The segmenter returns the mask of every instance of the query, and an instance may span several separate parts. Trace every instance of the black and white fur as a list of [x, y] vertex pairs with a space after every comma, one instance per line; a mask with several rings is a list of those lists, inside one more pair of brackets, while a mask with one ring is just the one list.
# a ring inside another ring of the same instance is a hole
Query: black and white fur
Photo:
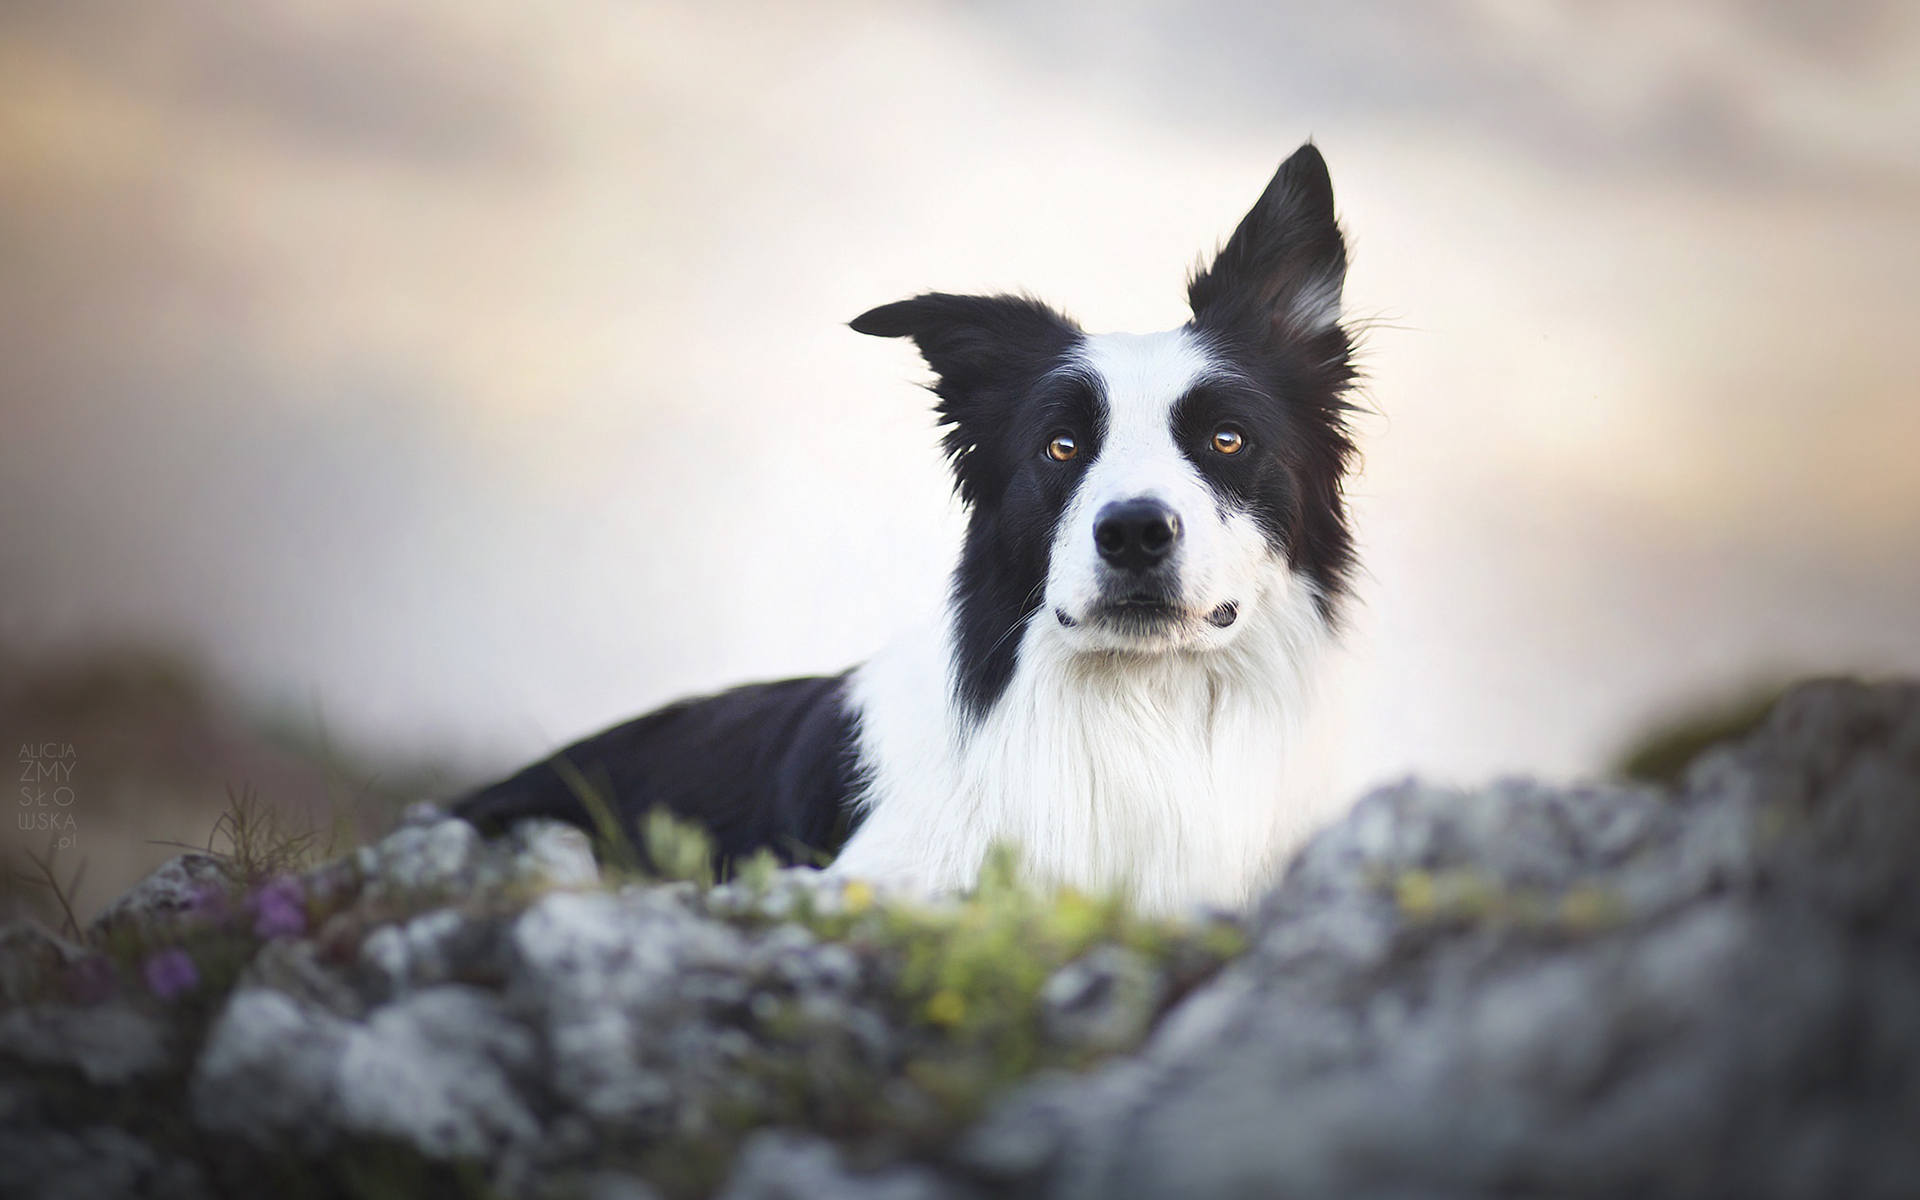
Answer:
[[859, 333], [912, 338], [933, 370], [946, 446], [970, 522], [944, 619], [843, 675], [752, 686], [674, 705], [603, 733], [468, 798], [459, 811], [487, 827], [542, 814], [587, 823], [576, 789], [583, 781], [603, 791], [628, 824], [658, 804], [707, 825], [724, 860], [768, 846], [789, 860], [838, 854], [833, 871], [935, 893], [968, 888], [993, 843], [1012, 842], [1038, 880], [1096, 890], [1123, 889], [1147, 912], [1248, 901], [1317, 816], [1306, 782], [1302, 726], [1354, 561], [1341, 488], [1353, 449], [1346, 427], [1352, 344], [1339, 319], [1346, 258], [1324, 160], [1310, 144], [1288, 159], [1221, 251], [1189, 286], [1192, 321], [1168, 333], [1093, 335], [1031, 298], [929, 294], [874, 309], [851, 323]]

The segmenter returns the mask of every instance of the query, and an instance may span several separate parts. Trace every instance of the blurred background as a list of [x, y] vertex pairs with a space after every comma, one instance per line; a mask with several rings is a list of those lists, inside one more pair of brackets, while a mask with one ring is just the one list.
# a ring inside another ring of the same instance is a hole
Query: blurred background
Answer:
[[684, 693], [855, 663], [939, 602], [960, 528], [911, 347], [857, 337], [843, 323], [869, 306], [923, 290], [1031, 289], [1097, 330], [1178, 325], [1186, 273], [1231, 230], [1283, 156], [1311, 136], [1330, 160], [1354, 255], [1348, 308], [1366, 323], [1365, 469], [1350, 489], [1367, 568], [1336, 687], [1347, 789], [1414, 771], [1464, 781], [1508, 771], [1595, 776], [1663, 720], [1799, 673], [1920, 671], [1920, 9], [1894, 0], [1412, 0], [1160, 2], [483, 0], [4, 0], [0, 36], [0, 734], [19, 747], [20, 809], [0, 833], [9, 903], [48, 910], [41, 865], [74, 889], [80, 916], [210, 827], [234, 790], [302, 819], [392, 810]]

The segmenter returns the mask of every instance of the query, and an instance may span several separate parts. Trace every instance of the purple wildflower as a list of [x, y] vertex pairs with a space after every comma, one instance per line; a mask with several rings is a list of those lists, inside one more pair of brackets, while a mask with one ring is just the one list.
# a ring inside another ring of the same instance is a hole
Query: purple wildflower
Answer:
[[304, 891], [298, 878], [290, 876], [279, 876], [262, 884], [252, 898], [252, 906], [255, 916], [254, 933], [263, 938], [295, 937], [305, 933], [307, 928]]
[[65, 992], [74, 1003], [84, 1006], [92, 1006], [110, 999], [118, 989], [118, 979], [113, 963], [103, 955], [88, 955], [72, 963], [64, 972]]
[[199, 972], [193, 959], [185, 950], [177, 947], [160, 951], [147, 959], [144, 968], [144, 975], [149, 988], [160, 999], [169, 1001], [182, 994], [198, 987], [200, 982]]
[[224, 923], [230, 915], [231, 905], [230, 891], [226, 886], [215, 883], [204, 883], [194, 889], [187, 903], [186, 911], [192, 918], [214, 924]]

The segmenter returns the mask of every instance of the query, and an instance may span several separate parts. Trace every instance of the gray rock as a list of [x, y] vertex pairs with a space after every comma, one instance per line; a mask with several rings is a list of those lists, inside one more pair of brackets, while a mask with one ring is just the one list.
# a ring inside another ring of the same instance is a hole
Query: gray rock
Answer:
[[359, 960], [363, 978], [372, 994], [381, 999], [391, 998], [404, 992], [411, 985], [413, 976], [413, 956], [405, 925], [390, 924], [381, 926], [366, 936], [359, 947]]
[[1062, 1043], [1091, 1050], [1118, 1050], [1136, 1043], [1160, 1009], [1166, 983], [1160, 971], [1143, 956], [1122, 946], [1101, 946], [1057, 972], [1041, 990], [1043, 1028], [1049, 1036]]
[[1902, 1196], [1920, 1181], [1920, 921], [1920, 686], [1821, 684], [1796, 689], [1755, 737], [1700, 761], [1676, 794], [1607, 787], [1557, 789], [1513, 780], [1466, 792], [1404, 784], [1374, 794], [1309, 846], [1260, 912], [1253, 952], [1173, 1013], [1141, 1055], [1081, 1078], [1031, 1084], [963, 1140], [958, 1162], [1000, 1185], [1055, 1197], [1399, 1196], [1516, 1193], [1582, 1196]]
[[375, 846], [360, 851], [360, 868], [372, 893], [399, 897], [465, 894], [497, 881], [497, 871], [490, 872], [491, 861], [478, 831], [465, 821], [450, 818], [433, 823], [402, 826]]
[[556, 892], [541, 899], [513, 924], [513, 997], [542, 1025], [552, 1061], [552, 1085], [564, 1098], [600, 1122], [666, 1123], [676, 1099], [689, 1099], [738, 1057], [742, 1046], [702, 1020], [707, 1002], [745, 999], [745, 988], [732, 972], [746, 952], [746, 942], [736, 930], [693, 913], [668, 889], [631, 889], [620, 894]]
[[502, 970], [502, 931], [497, 921], [478, 918], [458, 909], [435, 909], [402, 923], [381, 926], [363, 940], [359, 955], [362, 974], [377, 997], [384, 999], [400, 996], [409, 990], [478, 975], [497, 974]]
[[584, 1200], [663, 1200], [661, 1193], [637, 1176], [625, 1172], [608, 1170], [591, 1173], [582, 1183], [579, 1191]]
[[364, 1015], [366, 1006], [359, 994], [343, 974], [325, 964], [315, 943], [303, 940], [275, 940], [263, 945], [241, 978], [241, 987], [268, 988], [294, 996], [305, 1003], [351, 1019], [357, 1019]]
[[85, 955], [84, 949], [67, 941], [33, 919], [22, 918], [0, 923], [0, 1003], [22, 1004], [42, 998], [58, 982], [63, 970]]
[[320, 1151], [347, 1134], [409, 1141], [427, 1158], [485, 1158], [503, 1144], [533, 1140], [541, 1129], [518, 1092], [537, 1055], [534, 1035], [501, 1013], [498, 999], [467, 987], [428, 988], [378, 1010], [367, 1023], [350, 1022], [282, 993], [257, 987], [236, 992], [210, 1034], [192, 1083], [192, 1115], [201, 1128], [270, 1149], [281, 1145]]
[[0, 1054], [40, 1066], [73, 1068], [95, 1085], [121, 1085], [163, 1066], [166, 1058], [163, 1032], [153, 1018], [123, 1001], [88, 1007], [43, 1004], [0, 1012]]
[[528, 820], [517, 823], [511, 833], [512, 873], [516, 880], [529, 885], [559, 888], [590, 888], [599, 885], [600, 874], [591, 841], [582, 830], [556, 821]]
[[208, 894], [227, 891], [234, 885], [222, 861], [212, 855], [187, 852], [170, 860], [141, 882], [109, 903], [89, 926], [89, 936], [96, 938], [124, 925], [165, 927], [202, 912], [201, 904]]
[[422, 990], [376, 1012], [368, 1024], [350, 1028], [332, 1080], [332, 1120], [346, 1131], [407, 1141], [430, 1159], [485, 1158], [502, 1144], [529, 1142], [539, 1134], [539, 1125], [519, 1095], [518, 1084], [526, 1082], [537, 1053], [533, 1033], [502, 1015], [498, 1000], [486, 993], [459, 985]]
[[722, 917], [756, 916], [778, 921], [790, 920], [803, 910], [824, 914], [843, 911], [845, 879], [811, 867], [789, 867], [772, 872], [766, 879], [757, 882], [737, 879], [714, 887], [706, 895], [704, 902], [707, 910]]
[[952, 1157], [968, 1176], [991, 1185], [995, 1190], [1024, 1195], [1073, 1187], [1120, 1152], [1118, 1142], [1128, 1136], [1127, 1122], [1150, 1101], [1163, 1076], [1157, 1068], [1136, 1059], [1122, 1057], [1082, 1077], [1051, 1075], [1033, 1080], [1002, 1101], [959, 1138]]
[[370, 895], [406, 902], [470, 897], [511, 882], [538, 889], [594, 887], [600, 877], [590, 841], [581, 831], [558, 822], [539, 820], [520, 822], [505, 841], [489, 845], [474, 827], [427, 803], [410, 808], [401, 826], [376, 845], [362, 848], [355, 856], [356, 871]]
[[191, 1085], [193, 1118], [201, 1128], [269, 1149], [288, 1145], [315, 1151], [333, 1144], [342, 1134], [387, 1137], [409, 1143], [429, 1158], [482, 1158], [506, 1143], [531, 1141], [540, 1127], [517, 1091], [537, 1055], [532, 1033], [503, 1015], [497, 999], [476, 989], [449, 986], [423, 990], [378, 1010], [367, 1023], [352, 1022], [268, 988], [248, 988], [235, 993], [210, 1034]]
[[330, 1118], [336, 1071], [351, 1035], [351, 1023], [327, 1011], [302, 1004], [289, 995], [266, 988], [244, 988], [233, 993], [210, 1031], [195, 1068], [189, 1091], [191, 1114], [198, 1127], [216, 1134], [235, 1137], [262, 1148], [273, 1148], [285, 1143], [316, 1151], [335, 1140]]
[[922, 1166], [899, 1166], [865, 1174], [846, 1171], [834, 1144], [817, 1138], [770, 1131], [754, 1135], [741, 1151], [735, 1170], [716, 1200], [965, 1200], [970, 1191]]
[[168, 1157], [122, 1130], [101, 1124], [74, 1131], [0, 1126], [0, 1195], [45, 1200], [196, 1200], [209, 1195], [198, 1167], [190, 1161]]

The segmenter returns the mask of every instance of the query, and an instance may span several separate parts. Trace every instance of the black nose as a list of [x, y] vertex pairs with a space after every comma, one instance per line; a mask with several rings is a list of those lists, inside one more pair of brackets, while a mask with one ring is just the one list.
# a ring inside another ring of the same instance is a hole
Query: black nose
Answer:
[[1094, 529], [1096, 546], [1103, 560], [1115, 569], [1143, 572], [1158, 566], [1167, 559], [1178, 542], [1180, 530], [1178, 518], [1168, 507], [1156, 500], [1137, 499], [1112, 503], [1099, 512]]

